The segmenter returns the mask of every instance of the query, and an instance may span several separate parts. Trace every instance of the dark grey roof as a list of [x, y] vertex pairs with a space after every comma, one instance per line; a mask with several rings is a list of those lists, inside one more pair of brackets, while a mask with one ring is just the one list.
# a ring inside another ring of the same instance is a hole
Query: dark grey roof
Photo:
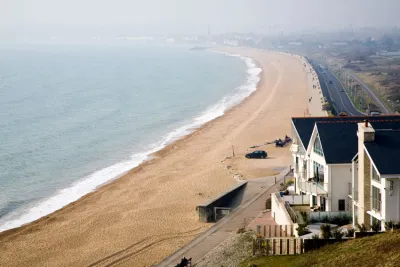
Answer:
[[335, 117], [296, 117], [292, 118], [292, 122], [296, 130], [303, 145], [307, 149], [312, 133], [314, 126], [316, 122], [335, 123], [358, 123], [362, 122], [367, 119], [369, 120], [374, 128], [376, 123], [381, 122], [386, 122], [386, 124], [379, 125], [377, 124], [377, 128], [386, 127], [388, 126], [388, 123], [395, 121], [400, 122], [400, 115], [388, 115], [386, 116], [347, 116], [339, 117], [341, 116]]
[[319, 134], [322, 147], [326, 163], [329, 164], [352, 163], [351, 162], [355, 154], [357, 154], [358, 148], [357, 125], [356, 123], [331, 123], [317, 122], [316, 125]]
[[373, 121], [375, 122], [371, 122], [372, 127], [376, 130], [377, 129], [400, 129], [400, 125], [399, 121]]
[[381, 175], [400, 175], [400, 159], [399, 155], [400, 151], [400, 131], [398, 127], [397, 130], [376, 130], [375, 134], [375, 138], [374, 142], [365, 143], [365, 146], [376, 167]]

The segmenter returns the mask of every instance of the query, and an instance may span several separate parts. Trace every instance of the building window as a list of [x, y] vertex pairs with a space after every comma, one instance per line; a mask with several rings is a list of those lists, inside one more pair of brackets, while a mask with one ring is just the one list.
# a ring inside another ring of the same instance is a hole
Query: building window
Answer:
[[324, 166], [314, 161], [313, 164], [314, 177], [316, 182], [324, 183]]
[[381, 210], [381, 196], [380, 189], [373, 186], [372, 187], [372, 209], [378, 212], [382, 211]]
[[321, 142], [320, 141], [319, 135], [318, 133], [314, 142], [313, 151], [317, 154], [322, 156], [323, 155]]
[[380, 182], [380, 178], [374, 166], [371, 164], [372, 174], [372, 179], [376, 181]]
[[341, 211], [345, 211], [345, 200], [343, 199], [339, 199], [338, 202], [338, 210]]

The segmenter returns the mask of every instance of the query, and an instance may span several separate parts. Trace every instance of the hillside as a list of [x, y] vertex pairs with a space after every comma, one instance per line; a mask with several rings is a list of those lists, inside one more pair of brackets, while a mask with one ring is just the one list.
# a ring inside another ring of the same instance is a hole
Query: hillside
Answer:
[[247, 260], [240, 265], [241, 267], [254, 266], [272, 266], [276, 267], [281, 266], [287, 266], [306, 267], [310, 266], [337, 267], [350, 267], [361, 266], [365, 267], [370, 266], [400, 266], [400, 230], [393, 232], [389, 232], [371, 237], [367, 237], [348, 241], [340, 244], [330, 245], [315, 251], [298, 256], [273, 256]]

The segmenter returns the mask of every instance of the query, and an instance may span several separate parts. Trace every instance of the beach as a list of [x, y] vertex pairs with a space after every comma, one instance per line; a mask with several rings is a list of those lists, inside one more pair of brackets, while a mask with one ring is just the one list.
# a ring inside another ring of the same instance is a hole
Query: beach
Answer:
[[212, 225], [200, 222], [195, 209], [198, 205], [216, 196], [236, 183], [238, 179], [246, 179], [269, 176], [280, 172], [280, 168], [292, 164], [292, 157], [288, 148], [275, 148], [274, 144], [259, 147], [268, 152], [268, 160], [248, 160], [243, 156], [251, 151], [250, 147], [290, 135], [290, 118], [294, 116], [303, 116], [308, 107], [308, 83], [307, 72], [300, 57], [246, 48], [218, 48], [219, 51], [236, 54], [254, 59], [263, 70], [258, 88], [252, 95], [220, 117], [207, 123], [189, 135], [171, 144], [155, 154], [153, 159], [130, 171], [118, 179], [106, 185], [58, 211], [34, 222], [19, 228], [0, 233], [0, 266], [152, 266], [184, 245]]

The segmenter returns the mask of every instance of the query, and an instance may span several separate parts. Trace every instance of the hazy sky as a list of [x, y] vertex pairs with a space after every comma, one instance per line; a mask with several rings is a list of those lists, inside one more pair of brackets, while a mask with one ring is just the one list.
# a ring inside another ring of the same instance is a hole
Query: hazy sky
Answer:
[[356, 28], [362, 26], [400, 26], [400, 21], [398, 14], [400, 7], [400, 0], [228, 0], [89, 0], [0, 0], [0, 39], [15, 38], [28, 38], [34, 36], [60, 36], [129, 35], [146, 34], [191, 33], [201, 34], [207, 32], [207, 25], [210, 25], [212, 33], [219, 33], [231, 31], [265, 33], [270, 31], [291, 30], [300, 30], [312, 28], [326, 29], [343, 28], [348, 27], [350, 23]]

